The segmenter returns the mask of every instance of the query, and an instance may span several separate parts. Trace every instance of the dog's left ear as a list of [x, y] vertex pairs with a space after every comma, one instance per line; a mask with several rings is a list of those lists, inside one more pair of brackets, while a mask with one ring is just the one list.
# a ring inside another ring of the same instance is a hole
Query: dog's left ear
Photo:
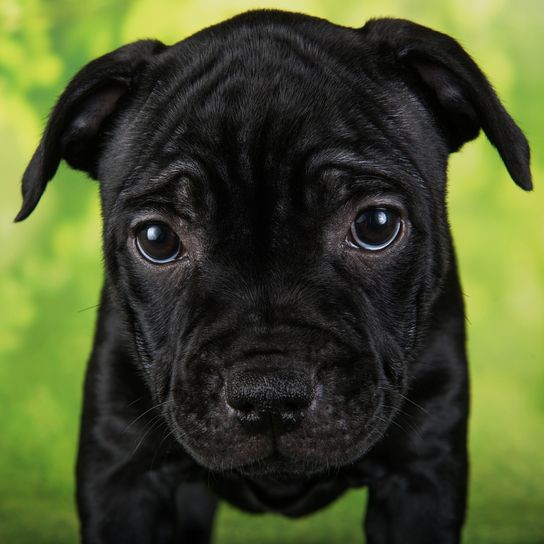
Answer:
[[376, 19], [368, 22], [361, 30], [368, 39], [383, 45], [394, 54], [396, 60], [405, 68], [407, 75], [420, 92], [427, 96], [440, 126], [444, 129], [450, 151], [456, 151], [466, 142], [474, 139], [482, 128], [490, 141], [497, 149], [513, 180], [525, 190], [532, 190], [529, 145], [523, 133], [504, 108], [486, 77], [465, 50], [451, 37], [423, 26], [402, 19]]
[[86, 171], [91, 177], [96, 178], [96, 169], [106, 122], [118, 108], [122, 97], [130, 93], [143, 67], [152, 56], [163, 50], [166, 46], [160, 42], [151, 40], [142, 40], [126, 45], [92, 61], [81, 69], [70, 82], [60, 97], [51, 114], [41, 141], [24, 173], [22, 182], [23, 206], [14, 221], [22, 221], [34, 210], [44, 191], [48, 182], [54, 175], [62, 158], [74, 168]]

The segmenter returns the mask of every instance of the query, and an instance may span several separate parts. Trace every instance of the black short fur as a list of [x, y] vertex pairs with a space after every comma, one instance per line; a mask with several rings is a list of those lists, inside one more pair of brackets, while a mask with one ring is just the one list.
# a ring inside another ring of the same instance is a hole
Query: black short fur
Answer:
[[[369, 544], [445, 544], [459, 542], [466, 502], [468, 389], [463, 305], [445, 206], [447, 156], [483, 130], [497, 148], [515, 182], [526, 190], [531, 188], [528, 144], [477, 66], [452, 38], [407, 21], [390, 19], [372, 20], [360, 29], [344, 28], [310, 16], [272, 11], [251, 12], [205, 30], [169, 48], [154, 40], [132, 43], [90, 63], [76, 75], [59, 100], [23, 180], [24, 203], [18, 221], [30, 215], [62, 158], [100, 181], [106, 273], [94, 347], [87, 374], [77, 470], [82, 539], [87, 543], [126, 543], [209, 542], [217, 496], [251, 512], [273, 511], [290, 516], [301, 516], [327, 505], [349, 487], [368, 485], [369, 497], [365, 526]], [[404, 224], [398, 241], [380, 252], [364, 252], [345, 241], [351, 224], [361, 208], [378, 204], [396, 208]], [[146, 220], [164, 220], [181, 236], [186, 257], [165, 265], [153, 265], [139, 256], [134, 239], [134, 226]]]

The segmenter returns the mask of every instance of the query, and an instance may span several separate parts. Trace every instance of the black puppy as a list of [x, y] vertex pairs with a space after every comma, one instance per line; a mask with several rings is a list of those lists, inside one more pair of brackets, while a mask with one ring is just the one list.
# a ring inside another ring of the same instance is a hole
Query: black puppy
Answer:
[[403, 20], [373, 20], [360, 29], [345, 28], [308, 16], [272, 11], [250, 12], [203, 31], [169, 48], [156, 41], [137, 41], [89, 63], [74, 77], [54, 108], [42, 140], [24, 176], [21, 221], [31, 213], [62, 159], [100, 181], [106, 274], [94, 348], [87, 375], [78, 464], [78, 503], [84, 543], [124, 543], [209, 542], [217, 495], [250, 512], [274, 511], [289, 516], [305, 515], [327, 505], [350, 486], [368, 485], [367, 538], [371, 544], [459, 543], [466, 502], [468, 393], [463, 305], [445, 207], [447, 156], [483, 130], [500, 154], [514, 181], [527, 191], [531, 186], [528, 143], [475, 63], [451, 37]]

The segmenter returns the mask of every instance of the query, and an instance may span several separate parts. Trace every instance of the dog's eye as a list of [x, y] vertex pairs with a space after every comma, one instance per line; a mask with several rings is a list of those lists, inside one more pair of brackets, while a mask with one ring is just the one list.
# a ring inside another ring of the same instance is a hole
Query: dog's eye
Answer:
[[141, 255], [148, 260], [157, 264], [163, 264], [173, 261], [182, 255], [182, 245], [180, 240], [176, 233], [166, 224], [158, 222], [144, 224], [136, 231], [136, 245]]
[[347, 240], [352, 246], [371, 251], [377, 251], [385, 248], [395, 241], [400, 232], [402, 222], [397, 212], [389, 208], [381, 207], [369, 207], [361, 212], [352, 223]]

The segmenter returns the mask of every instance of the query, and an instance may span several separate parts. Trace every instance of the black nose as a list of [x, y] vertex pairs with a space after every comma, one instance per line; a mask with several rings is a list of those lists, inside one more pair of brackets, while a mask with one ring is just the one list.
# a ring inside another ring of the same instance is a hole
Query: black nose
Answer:
[[300, 423], [312, 401], [314, 394], [311, 377], [305, 372], [293, 369], [261, 368], [241, 369], [231, 369], [227, 377], [226, 386], [226, 399], [229, 406], [235, 410], [236, 416], [245, 427], [252, 432], [266, 432], [272, 428], [275, 432], [283, 432], [294, 429]]

